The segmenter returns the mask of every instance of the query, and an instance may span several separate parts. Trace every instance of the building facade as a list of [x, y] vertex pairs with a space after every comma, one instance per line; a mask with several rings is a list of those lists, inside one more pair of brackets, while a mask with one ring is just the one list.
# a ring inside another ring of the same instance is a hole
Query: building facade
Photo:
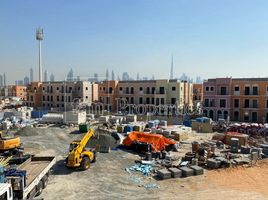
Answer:
[[110, 81], [106, 81], [100, 82], [98, 84], [98, 103], [100, 103], [100, 105], [99, 105], [101, 110], [106, 110], [109, 112], [115, 112], [117, 108], [117, 100], [118, 90], [118, 81], [116, 80], [108, 80]]
[[92, 90], [93, 88], [93, 84], [87, 81], [79, 81], [75, 82], [65, 81], [60, 81], [56, 82], [46, 82], [40, 83], [37, 88], [35, 81], [29, 85], [27, 90], [28, 96], [26, 103], [27, 106], [31, 106], [39, 109], [46, 110], [57, 110], [61, 111], [66, 110], [71, 110], [83, 104], [86, 105], [91, 105], [93, 96]]
[[25, 86], [13, 86], [12, 89], [12, 96], [18, 97], [22, 99], [23, 100], [27, 100], [27, 87]]
[[193, 106], [192, 99], [192, 84], [185, 82], [177, 80], [171, 80], [163, 79], [161, 80], [150, 80], [128, 81], [120, 81], [118, 88], [118, 99], [125, 99], [127, 104], [136, 105], [150, 105], [161, 106], [159, 105], [168, 106], [175, 106], [182, 107], [186, 104], [191, 110]]
[[236, 79], [228, 78], [217, 78], [215, 79], [209, 79], [203, 83], [203, 96], [204, 100], [203, 105], [203, 115], [212, 118], [213, 120], [217, 120], [221, 118], [227, 119], [228, 117], [231, 121], [250, 122], [268, 123], [268, 78], [234, 78]]
[[41, 92], [42, 88], [41, 87], [41, 83], [39, 82], [31, 82], [27, 87], [26, 92], [27, 90], [27, 98], [25, 102], [26, 106], [37, 108], [40, 108], [41, 106]]
[[200, 107], [203, 101], [203, 84], [201, 83], [197, 84], [193, 84], [193, 103], [194, 109], [198, 109], [198, 107]]

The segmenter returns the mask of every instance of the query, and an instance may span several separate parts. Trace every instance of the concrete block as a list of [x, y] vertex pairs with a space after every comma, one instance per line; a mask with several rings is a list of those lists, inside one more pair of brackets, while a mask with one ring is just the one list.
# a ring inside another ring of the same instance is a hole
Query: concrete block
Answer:
[[218, 161], [214, 159], [208, 159], [207, 162], [207, 167], [212, 169], [216, 169], [220, 167], [221, 161]]
[[190, 168], [186, 167], [183, 167], [179, 169], [182, 171], [182, 177], [187, 177], [195, 175], [194, 174], [194, 170]]
[[182, 175], [182, 171], [180, 169], [176, 168], [170, 168], [168, 169], [171, 173], [171, 177], [174, 178], [180, 178]]
[[200, 175], [204, 174], [204, 169], [202, 167], [196, 166], [190, 166], [190, 168], [194, 170], [194, 175]]
[[241, 147], [241, 153], [244, 154], [250, 154], [251, 150], [251, 148], [250, 147], [242, 146]]
[[100, 146], [99, 151], [101, 153], [109, 153], [110, 151], [110, 146]]
[[160, 179], [164, 180], [165, 179], [171, 178], [171, 172], [166, 169], [162, 169], [157, 171], [157, 175]]

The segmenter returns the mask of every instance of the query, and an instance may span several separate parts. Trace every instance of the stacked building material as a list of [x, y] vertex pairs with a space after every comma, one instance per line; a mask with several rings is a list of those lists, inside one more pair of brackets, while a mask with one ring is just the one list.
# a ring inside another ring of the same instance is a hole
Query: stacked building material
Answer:
[[157, 173], [158, 177], [163, 180], [166, 179], [171, 178], [171, 175], [172, 173], [166, 169], [160, 169], [162, 170], [158, 170]]

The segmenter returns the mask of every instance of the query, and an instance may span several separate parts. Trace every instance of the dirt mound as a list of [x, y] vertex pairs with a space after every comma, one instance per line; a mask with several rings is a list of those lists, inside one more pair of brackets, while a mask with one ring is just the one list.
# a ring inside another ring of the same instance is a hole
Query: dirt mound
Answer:
[[22, 128], [22, 129], [15, 133], [15, 135], [24, 136], [35, 136], [40, 134], [40, 133], [39, 129], [34, 128], [32, 127], [28, 127], [29, 126]]
[[106, 134], [102, 133], [98, 134], [96, 133], [94, 137], [90, 139], [87, 145], [87, 146], [92, 148], [96, 146], [97, 145], [113, 148], [115, 148], [117, 146], [117, 142], [114, 137], [113, 138], [110, 134]]

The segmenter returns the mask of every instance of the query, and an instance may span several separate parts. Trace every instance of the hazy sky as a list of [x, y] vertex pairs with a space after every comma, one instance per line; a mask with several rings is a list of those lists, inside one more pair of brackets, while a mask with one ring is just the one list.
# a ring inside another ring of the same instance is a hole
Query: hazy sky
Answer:
[[170, 71], [170, 58], [172, 52], [174, 57], [174, 76], [179, 77], [183, 72], [192, 77], [199, 75], [204, 78], [229, 76], [238, 77], [261, 77], [268, 76], [268, 0], [165, 0], [85, 0], [81, 1], [51, 0], [42, 1], [30, 0], [25, 1], [19, 0], [14, 1], [0, 0], [0, 73], [6, 72], [9, 83], [14, 83], [14, 79], [20, 79], [29, 74], [29, 68], [34, 67], [35, 79], [37, 79], [38, 59], [38, 47], [35, 38], [35, 29], [39, 26], [43, 27], [45, 36], [43, 43], [43, 67], [54, 74], [58, 80], [64, 78], [69, 70], [73, 68], [74, 74], [86, 77], [97, 73], [104, 75], [107, 68], [112, 69], [121, 76], [123, 71], [128, 71], [131, 76], [136, 77], [136, 73], [140, 71], [140, 76], [146, 76], [151, 77], [153, 73], [156, 78], [168, 78]]

